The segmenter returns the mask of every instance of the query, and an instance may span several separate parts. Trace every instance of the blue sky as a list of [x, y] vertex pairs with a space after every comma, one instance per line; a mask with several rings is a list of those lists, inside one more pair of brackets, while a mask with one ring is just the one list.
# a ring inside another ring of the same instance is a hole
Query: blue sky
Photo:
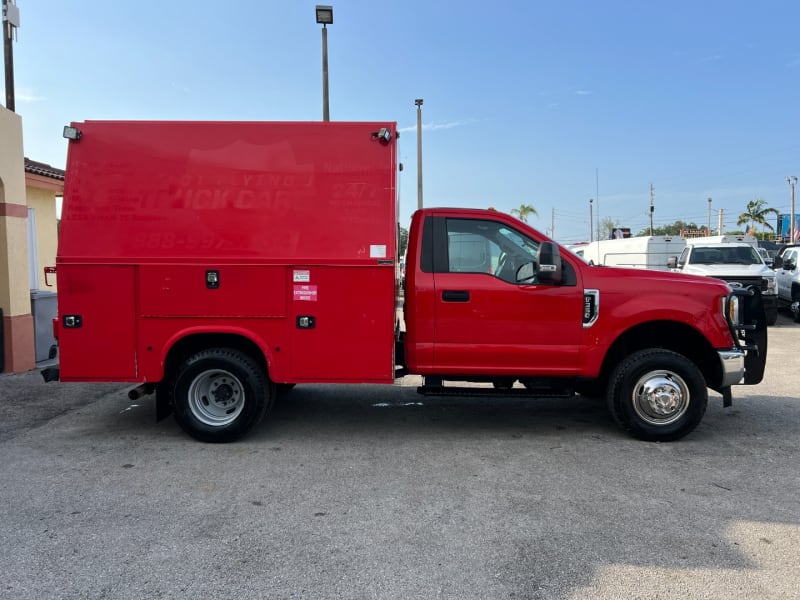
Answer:
[[[800, 172], [800, 1], [677, 0], [667, 3], [609, 0], [438, 2], [431, 0], [340, 0], [334, 3], [334, 22], [328, 33], [331, 120], [396, 120], [401, 131], [401, 223], [406, 226], [417, 203], [415, 98], [423, 98], [424, 205], [494, 207], [507, 212], [523, 204], [533, 205], [540, 214], [528, 222], [565, 243], [589, 239], [589, 198], [595, 198], [593, 216], [610, 219], [637, 232], [649, 225], [650, 183], [655, 187], [655, 226], [685, 220], [706, 224], [711, 196], [714, 228], [721, 208], [729, 231], [750, 199], [765, 198], [768, 206], [789, 213], [790, 189], [784, 178]], [[60, 130], [67, 122], [90, 119], [321, 120], [321, 37], [312, 2], [263, 0], [130, 2], [41, 0], [17, 0], [22, 22], [14, 48], [17, 112], [23, 116], [25, 156], [63, 168], [67, 154]]]

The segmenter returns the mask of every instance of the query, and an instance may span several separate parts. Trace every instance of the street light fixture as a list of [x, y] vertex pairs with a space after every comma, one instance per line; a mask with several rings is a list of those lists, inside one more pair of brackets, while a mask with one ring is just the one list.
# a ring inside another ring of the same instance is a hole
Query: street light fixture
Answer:
[[330, 121], [329, 108], [328, 68], [327, 31], [327, 25], [333, 24], [333, 6], [327, 5], [316, 5], [316, 22], [323, 25], [322, 30], [322, 66], [323, 88], [323, 121]]

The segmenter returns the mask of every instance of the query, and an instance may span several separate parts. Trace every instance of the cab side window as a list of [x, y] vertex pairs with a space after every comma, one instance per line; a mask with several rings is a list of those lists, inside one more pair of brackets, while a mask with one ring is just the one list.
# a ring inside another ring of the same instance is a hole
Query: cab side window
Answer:
[[516, 276], [518, 268], [523, 264], [531, 263], [535, 265], [538, 243], [504, 224], [491, 221], [475, 219], [447, 219], [446, 227], [448, 243], [448, 272], [473, 273], [481, 273], [491, 275], [509, 283], [517, 283]]

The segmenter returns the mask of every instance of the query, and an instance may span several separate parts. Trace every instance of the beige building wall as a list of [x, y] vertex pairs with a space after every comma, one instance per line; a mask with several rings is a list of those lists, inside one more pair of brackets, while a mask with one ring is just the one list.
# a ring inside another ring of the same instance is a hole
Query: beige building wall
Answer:
[[45, 286], [44, 266], [55, 266], [55, 259], [57, 251], [57, 219], [54, 192], [50, 190], [27, 187], [27, 205], [35, 210], [35, 226], [36, 224], [38, 289], [57, 292], [57, 278], [50, 274], [47, 278], [52, 287]]
[[5, 370], [17, 372], [29, 370], [35, 366], [33, 323], [31, 313], [27, 242], [27, 212], [21, 116], [0, 107], [0, 138], [3, 142], [0, 146], [0, 307], [3, 311], [3, 342]]

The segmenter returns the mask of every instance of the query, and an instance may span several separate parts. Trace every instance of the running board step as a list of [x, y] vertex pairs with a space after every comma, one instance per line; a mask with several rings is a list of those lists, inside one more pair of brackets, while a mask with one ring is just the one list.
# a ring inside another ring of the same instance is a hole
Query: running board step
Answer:
[[416, 389], [419, 394], [427, 396], [452, 396], [485, 397], [506, 397], [529, 398], [537, 397], [558, 398], [568, 398], [574, 395], [574, 391], [570, 388], [546, 388], [536, 389], [518, 388], [506, 389], [446, 386], [421, 386]]

